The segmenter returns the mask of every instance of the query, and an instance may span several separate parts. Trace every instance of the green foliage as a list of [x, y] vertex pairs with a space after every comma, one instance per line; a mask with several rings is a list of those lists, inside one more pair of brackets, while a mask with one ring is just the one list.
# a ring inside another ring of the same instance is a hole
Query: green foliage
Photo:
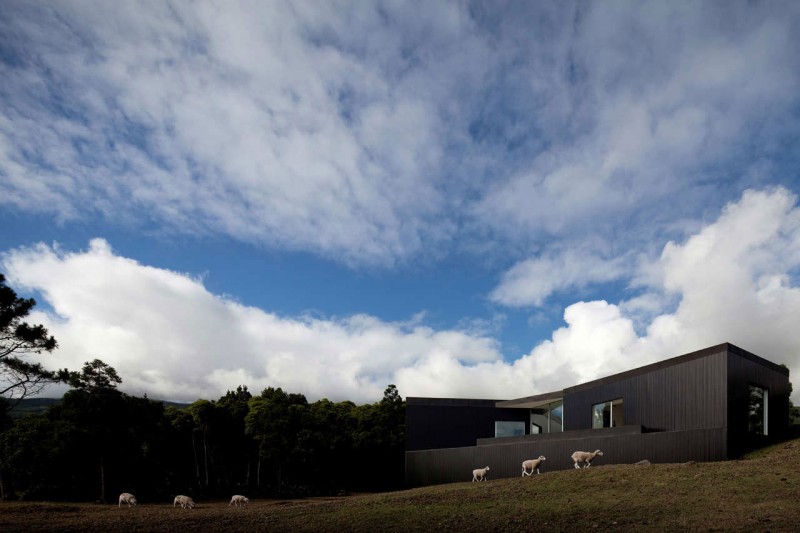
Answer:
[[8, 429], [0, 433], [0, 471], [4, 471], [7, 491], [26, 499], [48, 499], [109, 500], [122, 491], [134, 492], [142, 500], [181, 493], [203, 496], [228, 495], [233, 492], [254, 495], [280, 495], [337, 494], [343, 491], [383, 490], [401, 487], [403, 480], [405, 403], [392, 384], [377, 403], [358, 406], [349, 401], [335, 402], [325, 399], [310, 403], [303, 395], [269, 387], [255, 397], [243, 385], [214, 401], [200, 399], [184, 409], [124, 394], [115, 388], [120, 381], [115, 369], [97, 360], [85, 364], [81, 372], [69, 374], [74, 387], [58, 404], [50, 406], [43, 415], [27, 415], [17, 419], [0, 418]]
[[98, 359], [93, 360], [84, 364], [81, 372], [70, 372], [68, 380], [69, 385], [79, 390], [91, 392], [109, 391], [115, 389], [122, 381], [114, 368]]
[[35, 299], [25, 299], [18, 297], [15, 291], [6, 285], [5, 276], [0, 273], [0, 396], [15, 400], [1, 405], [5, 412], [22, 399], [35, 394], [47, 383], [63, 380], [65, 374], [46, 370], [40, 363], [33, 363], [25, 359], [27, 355], [53, 351], [57, 346], [57, 342], [42, 325], [31, 325], [23, 321], [36, 304]]

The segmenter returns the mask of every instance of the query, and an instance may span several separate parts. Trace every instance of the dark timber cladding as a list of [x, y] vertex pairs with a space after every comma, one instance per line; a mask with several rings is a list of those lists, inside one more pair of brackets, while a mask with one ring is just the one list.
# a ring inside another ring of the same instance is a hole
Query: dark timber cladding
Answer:
[[495, 421], [522, 421], [527, 424], [529, 417], [528, 411], [496, 409], [497, 400], [444, 399], [408, 397], [406, 408], [406, 450], [418, 450], [438, 448], [451, 448], [469, 446], [474, 446], [477, 438], [494, 437]]
[[592, 428], [591, 410], [593, 404], [622, 398], [625, 424], [641, 425], [649, 431], [684, 430], [726, 426], [727, 368], [727, 348], [723, 345], [702, 353], [697, 352], [688, 357], [676, 358], [566, 389], [564, 391], [565, 430]]
[[[520, 477], [522, 461], [544, 455], [547, 459], [542, 463], [541, 472], [570, 469], [574, 467], [570, 455], [577, 450], [590, 451], [601, 449], [605, 455], [596, 457], [592, 464], [596, 466], [611, 464], [632, 464], [644, 459], [657, 463], [697, 461], [715, 461], [725, 459], [725, 428], [649, 433], [631, 432], [627, 427], [592, 430], [591, 434], [575, 438], [526, 440], [515, 443], [458, 448], [425, 450], [406, 453], [406, 483], [409, 488], [434, 484], [471, 481], [472, 469], [490, 465], [489, 479]], [[623, 429], [626, 434], [618, 435], [614, 433]]]
[[[788, 427], [789, 374], [787, 369], [728, 343], [716, 346], [550, 393], [505, 401], [408, 398], [407, 427], [406, 479], [409, 486], [471, 480], [472, 469], [490, 465], [489, 478], [520, 476], [522, 460], [546, 456], [542, 471], [572, 468], [571, 454], [575, 451], [603, 450], [604, 456], [595, 458], [594, 465], [632, 463], [645, 459], [655, 462], [711, 461], [728, 459], [780, 436]], [[563, 398], [563, 432], [494, 438], [494, 422], [503, 420], [531, 423], [531, 408]], [[611, 422], [614, 427], [592, 428], [593, 406], [611, 402], [619, 408], [619, 425]]]

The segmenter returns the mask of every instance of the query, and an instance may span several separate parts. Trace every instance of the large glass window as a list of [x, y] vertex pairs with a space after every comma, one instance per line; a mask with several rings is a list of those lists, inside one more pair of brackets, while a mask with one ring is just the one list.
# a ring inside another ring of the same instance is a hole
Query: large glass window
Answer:
[[531, 408], [531, 434], [559, 432], [563, 431], [563, 401], [559, 400], [536, 408]]
[[614, 427], [624, 425], [623, 403], [623, 399], [616, 399], [611, 401], [599, 403], [592, 406], [592, 428], [597, 428]]
[[755, 434], [762, 435], [768, 435], [768, 390], [755, 384], [749, 384], [748, 426], [748, 431]]
[[525, 423], [521, 421], [495, 421], [495, 437], [501, 437], [520, 436], [525, 435]]
[[531, 409], [531, 434], [549, 433], [549, 411], [546, 406], [542, 407]]

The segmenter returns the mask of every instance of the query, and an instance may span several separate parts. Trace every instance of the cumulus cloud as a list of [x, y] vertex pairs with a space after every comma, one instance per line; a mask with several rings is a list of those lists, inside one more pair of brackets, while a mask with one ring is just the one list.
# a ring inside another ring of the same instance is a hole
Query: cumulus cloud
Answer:
[[[155, 397], [190, 401], [200, 397], [212, 399], [243, 383], [255, 390], [276, 385], [314, 397], [374, 402], [388, 383], [395, 383], [405, 396], [482, 397], [504, 399], [551, 391], [727, 341], [789, 367], [793, 376], [800, 372], [800, 332], [796, 327], [800, 306], [797, 272], [800, 267], [800, 208], [794, 195], [781, 188], [768, 191], [747, 191], [738, 202], [728, 205], [717, 219], [683, 241], [667, 243], [652, 269], [661, 269], [661, 280], [631, 302], [588, 301], [571, 304], [564, 312], [565, 325], [521, 357], [505, 359], [496, 340], [480, 331], [436, 330], [426, 326], [423, 313], [401, 324], [366, 315], [322, 318], [280, 316], [210, 293], [197, 277], [144, 265], [116, 254], [104, 239], [93, 240], [86, 251], [70, 252], [42, 244], [5, 253], [2, 262], [12, 286], [40, 292], [49, 309], [39, 309], [31, 319], [47, 324], [62, 345], [47, 361], [51, 367], [78, 367], [87, 359], [98, 357], [120, 370], [126, 390]], [[653, 316], [639, 335], [636, 320], [642, 307]], [[658, 304], [678, 298], [673, 311], [657, 313]]]
[[[341, 318], [282, 317], [208, 292], [197, 277], [148, 266], [115, 254], [106, 240], [94, 239], [86, 251], [71, 252], [43, 244], [6, 252], [2, 261], [10, 283], [14, 288], [38, 291], [49, 309], [35, 311], [32, 321], [46, 324], [61, 346], [54, 355], [43, 357], [46, 366], [79, 368], [83, 361], [97, 357], [115, 367], [124, 379], [123, 390], [158, 398], [191, 401], [198, 398], [215, 398], [243, 383], [256, 391], [268, 386], [279, 386], [315, 398], [348, 399], [356, 401], [377, 401], [388, 383], [396, 383], [404, 395], [418, 389], [397, 370], [418, 367], [436, 367], [439, 361], [466, 367], [495, 363], [501, 359], [496, 341], [488, 337], [457, 331], [436, 331], [424, 325], [417, 316], [407, 323], [388, 323], [371, 316], [357, 315]], [[469, 391], [462, 382], [448, 380], [439, 384], [439, 391], [461, 396]]]
[[[531, 352], [514, 363], [514, 367], [523, 367], [536, 379], [538, 392], [566, 386], [724, 342], [730, 342], [775, 362], [786, 364], [794, 377], [800, 373], [800, 333], [795, 325], [800, 312], [800, 290], [797, 273], [800, 268], [800, 208], [794, 195], [784, 188], [765, 191], [746, 191], [738, 202], [729, 204], [718, 218], [682, 242], [668, 242], [656, 262], [646, 268], [661, 271], [660, 280], [633, 300], [616, 304], [604, 302], [579, 302], [567, 307], [564, 317], [566, 325], [553, 333], [552, 339], [535, 346]], [[637, 335], [636, 320], [643, 308], [650, 317], [643, 334]], [[678, 302], [673, 311], [665, 311], [675, 298]]]

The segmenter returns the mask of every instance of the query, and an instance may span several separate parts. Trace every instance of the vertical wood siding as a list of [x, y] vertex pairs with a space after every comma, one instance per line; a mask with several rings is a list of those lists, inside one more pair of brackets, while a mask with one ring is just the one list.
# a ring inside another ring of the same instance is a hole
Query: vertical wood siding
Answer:
[[722, 351], [704, 357], [669, 366], [609, 383], [602, 383], [595, 386], [581, 386], [564, 389], [565, 430], [591, 429], [591, 405], [619, 398], [623, 399], [624, 424], [629, 425], [640, 425], [650, 430], [666, 431], [721, 427], [726, 426], [727, 388], [727, 351]]
[[748, 434], [749, 385], [755, 384], [768, 389], [768, 418], [769, 438], [781, 437], [788, 429], [789, 411], [788, 413], [790, 383], [788, 374], [776, 370], [734, 353], [730, 353], [728, 359], [728, 407], [726, 424], [729, 431], [729, 448], [733, 458], [769, 440], [753, 436]]
[[498, 400], [480, 400], [417, 398], [408, 398], [406, 409], [406, 450], [418, 450], [438, 448], [448, 448], [474, 446], [478, 438], [494, 438], [496, 421], [521, 421], [528, 427], [530, 417], [528, 409], [501, 409], [494, 407]]
[[406, 452], [406, 482], [409, 487], [446, 483], [472, 481], [472, 469], [490, 466], [489, 479], [521, 477], [521, 462], [543, 455], [547, 458], [540, 467], [541, 472], [570, 469], [574, 468], [571, 455], [574, 451], [587, 451], [602, 450], [605, 455], [596, 457], [592, 464], [596, 466], [607, 464], [632, 464], [644, 459], [657, 463], [671, 463], [692, 461], [716, 461], [726, 459], [726, 428], [680, 431], [556, 439], [526, 439], [526, 442], [447, 449]]
[[[564, 390], [564, 433], [491, 440], [490, 423], [501, 416], [527, 418], [527, 409], [493, 409], [490, 404], [473, 404], [459, 408], [455, 403], [441, 403], [441, 409], [420, 404], [418, 413], [409, 402], [409, 427], [418, 446], [434, 442], [440, 444], [429, 448], [444, 448], [441, 432], [453, 431], [461, 448], [429, 449], [406, 447], [406, 479], [409, 487], [471, 480], [472, 469], [490, 466], [489, 478], [521, 476], [521, 461], [546, 455], [542, 471], [574, 468], [570, 456], [575, 451], [603, 450], [605, 456], [596, 458], [594, 464], [630, 464], [645, 459], [656, 462], [715, 461], [736, 457], [740, 453], [766, 441], [747, 435], [748, 386], [752, 382], [769, 390], [769, 437], [779, 436], [788, 426], [789, 375], [787, 370], [730, 344], [724, 344]], [[623, 398], [624, 427], [592, 430], [592, 404]]]

